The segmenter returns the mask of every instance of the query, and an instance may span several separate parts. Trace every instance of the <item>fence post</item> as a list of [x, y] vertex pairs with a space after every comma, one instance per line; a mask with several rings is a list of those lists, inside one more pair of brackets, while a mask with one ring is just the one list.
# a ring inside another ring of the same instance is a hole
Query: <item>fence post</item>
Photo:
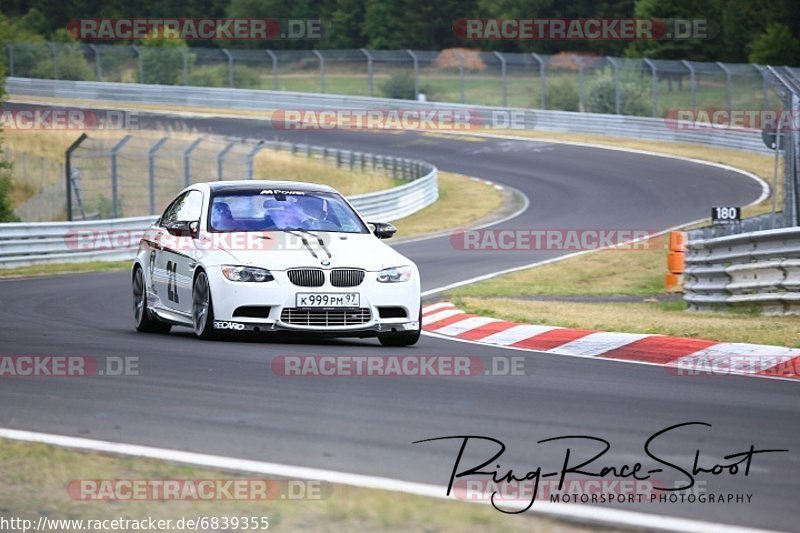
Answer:
[[726, 78], [726, 97], [727, 107], [729, 110], [733, 108], [732, 99], [732, 89], [733, 91], [732, 82], [732, 75], [730, 70], [721, 62], [715, 63], [724, 71]]
[[132, 135], [126, 135], [116, 144], [114, 146], [111, 151], [111, 169], [112, 201], [112, 210], [113, 218], [118, 218], [119, 216], [118, 179], [117, 164], [117, 156], [119, 152], [132, 137]]
[[217, 177], [219, 181], [224, 181], [224, 158], [227, 154], [239, 141], [233, 141], [228, 144], [224, 149], [219, 152], [217, 159]]
[[101, 62], [101, 55], [99, 49], [93, 44], [88, 44], [88, 46], [93, 52], [95, 56], [96, 68], [95, 67], [96, 72], [96, 76], [98, 81], [103, 81], [102, 78], [103, 76]]
[[368, 96], [371, 97], [373, 96], [373, 59], [371, 55], [366, 48], [361, 48], [360, 51], [366, 56], [367, 60], [368, 86]]
[[67, 216], [67, 220], [71, 222], [73, 220], [72, 211], [72, 169], [71, 164], [72, 158], [72, 154], [88, 136], [86, 133], [82, 133], [67, 149], [65, 152], [65, 165], [66, 193], [66, 199], [67, 207], [66, 212]]
[[690, 81], [691, 103], [692, 111], [696, 112], [697, 108], [696, 93], [696, 75], [694, 67], [686, 60], [681, 60], [681, 63], [689, 70], [690, 74]]
[[59, 69], [58, 52], [55, 44], [47, 42], [46, 45], [50, 50], [53, 58], [53, 71], [54, 79], [59, 80]]
[[417, 101], [419, 100], [419, 80], [418, 59], [414, 52], [409, 49], [405, 50], [411, 57], [413, 61], [413, 66], [414, 88], [414, 100]]
[[202, 136], [191, 143], [184, 153], [184, 187], [188, 187], [191, 183], [191, 155], [199, 145], [204, 139]]
[[277, 68], [278, 64], [277, 57], [271, 50], [267, 49], [266, 52], [270, 57], [272, 62], [272, 70], [273, 86], [273, 90], [278, 90], [278, 77]]
[[[246, 173], [246, 179], [250, 180], [254, 179], [254, 159], [257, 154], [264, 148], [264, 141], [260, 140], [254, 147], [251, 151], [247, 154], [246, 159], [247, 168]], [[294, 145], [291, 145], [291, 150], [294, 154]]]
[[140, 47], [136, 45], [132, 45], [132, 48], [137, 55], [139, 75], [139, 83], [144, 84], [144, 63], [142, 51]]
[[221, 48], [221, 50], [227, 59], [228, 67], [228, 79], [229, 87], [234, 88], [234, 59], [231, 53], [225, 48]]
[[14, 63], [15, 63], [14, 59], [13, 44], [10, 42], [7, 46], [9, 62], [9, 77], [14, 77]]
[[148, 151], [148, 179], [149, 215], [155, 215], [156, 211], [155, 186], [155, 157], [157, 152], [167, 141], [169, 137], [164, 137], [156, 142]]
[[189, 52], [188, 46], [182, 49], [182, 57], [183, 79], [183, 85], [188, 87], [189, 81], [189, 70], [188, 66]]
[[585, 110], [585, 91], [584, 68], [584, 64], [582, 58], [576, 55], [575, 60], [578, 65], [579, 71], [579, 111], [583, 113]]
[[460, 101], [463, 105], [465, 102], [465, 86], [464, 57], [459, 50], [454, 50], [454, 53], [457, 57], [459, 61], [460, 92]]
[[320, 51], [315, 49], [316, 50], [312, 50], [318, 59], [319, 63], [320, 88], [320, 93], [325, 93], [325, 63], [324, 58]]
[[657, 70], [655, 64], [651, 60], [647, 58], [643, 58], [644, 63], [645, 63], [650, 67], [652, 74], [652, 116], [657, 118], [657, 80], [658, 82], [657, 74]]
[[507, 69], [506, 60], [500, 52], [495, 51], [494, 54], [501, 62], [501, 73], [502, 95], [502, 106], [507, 108]]
[[618, 116], [621, 110], [621, 87], [620, 72], [619, 65], [613, 57], [607, 55], [606, 60], [613, 66], [614, 70], [615, 92], [615, 112]]
[[546, 89], [547, 91], [546, 82], [545, 63], [539, 54], [533, 53], [532, 52], [532, 56], [537, 60], [539, 64], [540, 78], [540, 109], [546, 109]]

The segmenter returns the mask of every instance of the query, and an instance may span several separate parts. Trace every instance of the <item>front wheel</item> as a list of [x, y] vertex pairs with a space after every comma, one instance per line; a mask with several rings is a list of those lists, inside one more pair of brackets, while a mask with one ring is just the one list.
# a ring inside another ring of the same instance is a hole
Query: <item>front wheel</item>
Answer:
[[193, 297], [192, 310], [193, 328], [197, 336], [202, 339], [210, 339], [215, 337], [213, 310], [210, 288], [206, 272], [201, 271], [196, 277], [193, 288]]
[[136, 330], [140, 332], [157, 333], [169, 333], [171, 329], [171, 325], [160, 321], [152, 315], [147, 306], [147, 300], [143, 274], [141, 267], [137, 266], [134, 271], [132, 282], [133, 298], [133, 306], [134, 322]]

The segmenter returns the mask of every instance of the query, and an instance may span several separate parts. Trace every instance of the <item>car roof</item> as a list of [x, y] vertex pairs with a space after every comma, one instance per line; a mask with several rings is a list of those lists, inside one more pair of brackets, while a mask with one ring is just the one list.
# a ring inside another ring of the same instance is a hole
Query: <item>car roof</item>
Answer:
[[271, 189], [291, 190], [312, 192], [332, 192], [337, 193], [337, 191], [331, 187], [326, 185], [306, 182], [292, 181], [264, 180], [238, 180], [234, 181], [215, 181], [197, 185], [207, 185], [212, 192], [226, 192], [246, 190]]

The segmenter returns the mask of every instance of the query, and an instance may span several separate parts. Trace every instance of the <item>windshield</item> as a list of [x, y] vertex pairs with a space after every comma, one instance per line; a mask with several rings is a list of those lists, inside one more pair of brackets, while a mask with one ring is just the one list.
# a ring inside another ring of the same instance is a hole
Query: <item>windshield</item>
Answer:
[[212, 195], [209, 213], [209, 230], [215, 232], [278, 231], [302, 229], [312, 231], [321, 231], [351, 233], [368, 233], [368, 230], [350, 206], [336, 193], [291, 190], [253, 189], [255, 190], [223, 192]]

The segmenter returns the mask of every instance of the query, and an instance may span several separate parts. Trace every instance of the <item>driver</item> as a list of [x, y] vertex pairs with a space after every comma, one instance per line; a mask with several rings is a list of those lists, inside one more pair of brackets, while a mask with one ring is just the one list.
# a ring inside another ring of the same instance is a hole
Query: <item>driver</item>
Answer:
[[230, 231], [234, 229], [235, 223], [230, 207], [227, 203], [221, 201], [213, 203], [211, 222], [213, 228], [219, 231]]
[[337, 225], [328, 219], [325, 209], [325, 201], [320, 197], [309, 196], [302, 199], [301, 208], [306, 217], [301, 224], [304, 229], [329, 230], [334, 230], [338, 229]]

